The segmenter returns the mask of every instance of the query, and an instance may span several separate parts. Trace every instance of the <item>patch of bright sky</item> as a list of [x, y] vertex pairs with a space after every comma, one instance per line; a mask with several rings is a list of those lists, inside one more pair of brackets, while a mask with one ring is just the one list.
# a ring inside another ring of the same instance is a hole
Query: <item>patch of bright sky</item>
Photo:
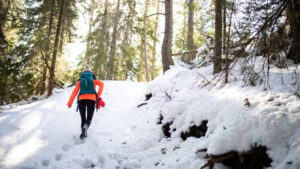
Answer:
[[75, 66], [77, 65], [79, 56], [84, 54], [86, 49], [86, 45], [85, 38], [87, 36], [88, 32], [88, 24], [89, 18], [88, 13], [85, 13], [83, 8], [81, 4], [77, 4], [79, 11], [79, 18], [76, 24], [77, 26], [76, 34], [77, 36], [72, 43], [67, 44], [64, 53], [65, 51], [65, 59], [69, 62], [70, 66]]
[[[67, 44], [64, 53], [65, 53], [64, 58], [68, 61], [70, 66], [75, 67], [76, 67], [79, 60], [79, 56], [84, 54], [86, 49], [86, 45], [85, 38], [87, 36], [89, 27], [89, 15], [86, 11], [85, 13], [82, 4], [78, 4], [79, 14], [79, 18], [76, 24], [77, 26], [77, 30], [76, 32], [77, 36], [72, 43]], [[173, 20], [174, 24], [173, 33], [173, 41], [176, 34], [180, 31], [179, 27], [180, 27], [184, 18], [183, 17], [182, 13], [184, 9], [183, 4], [184, 1], [174, 1], [173, 6]], [[159, 41], [157, 44], [156, 49], [157, 56], [161, 56], [160, 55], [161, 51], [161, 47], [163, 39], [164, 29], [164, 16], [159, 14], [158, 35], [157, 33]], [[137, 8], [141, 8], [141, 10], [136, 10], [138, 11], [142, 11], [144, 7], [144, 1], [139, 0], [137, 4]], [[148, 15], [156, 13], [156, 7], [157, 6], [151, 5], [152, 6], [148, 11]], [[160, 2], [160, 13], [164, 13], [164, 4]], [[162, 63], [161, 62], [159, 57], [159, 62], [158, 64]], [[153, 16], [151, 17], [155, 17], [157, 16]]]

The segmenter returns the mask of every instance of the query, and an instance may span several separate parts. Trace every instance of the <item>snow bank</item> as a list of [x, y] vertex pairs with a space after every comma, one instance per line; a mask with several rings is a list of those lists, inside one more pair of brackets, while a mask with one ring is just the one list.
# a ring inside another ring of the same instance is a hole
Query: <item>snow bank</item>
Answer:
[[[20, 106], [32, 103], [38, 101], [40, 101], [46, 98], [47, 98], [47, 92], [43, 94], [44, 95], [38, 96], [34, 95], [30, 97], [26, 100], [23, 100], [16, 103], [7, 104], [3, 105], [0, 106], [0, 110], [8, 110], [13, 108], [17, 108], [15, 107]], [[54, 93], [58, 93], [62, 91], [62, 89], [54, 89]]]
[[[229, 83], [224, 86], [219, 81], [214, 88], [213, 85], [203, 86], [204, 82], [208, 79], [212, 79], [212, 65], [204, 68], [189, 70], [179, 66], [174, 66], [161, 77], [155, 80], [149, 84], [148, 93], [152, 93], [153, 96], [147, 105], [152, 112], [161, 113], [163, 116], [163, 124], [172, 121], [172, 123], [170, 131], [176, 130], [171, 134], [171, 142], [176, 142], [180, 147], [184, 157], [189, 151], [191, 158], [188, 160], [197, 159], [195, 152], [200, 149], [207, 148], [207, 154], [221, 154], [232, 151], [246, 152], [255, 144], [268, 147], [268, 155], [273, 161], [271, 168], [300, 168], [300, 164], [299, 160], [300, 156], [300, 106], [299, 97], [295, 95], [297, 88], [295, 81], [297, 74], [295, 74], [296, 66], [292, 65], [288, 69], [277, 69], [275, 66], [270, 68], [269, 84], [263, 84], [255, 86], [245, 85], [241, 72], [242, 66], [237, 64], [230, 76]], [[200, 139], [192, 138], [188, 138], [187, 143], [173, 140], [179, 140], [181, 132], [187, 131], [192, 124], [198, 125], [204, 120], [208, 120], [206, 136]], [[254, 71], [262, 67], [263, 59], [259, 57]], [[244, 105], [245, 99], [249, 100], [251, 106]], [[258, 74], [262, 79], [262, 74]]]

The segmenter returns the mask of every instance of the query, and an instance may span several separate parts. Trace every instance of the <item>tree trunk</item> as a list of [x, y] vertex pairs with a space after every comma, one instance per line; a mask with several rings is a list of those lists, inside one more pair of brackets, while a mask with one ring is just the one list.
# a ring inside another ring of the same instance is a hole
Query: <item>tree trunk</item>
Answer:
[[187, 49], [189, 50], [193, 50], [194, 48], [194, 43], [193, 36], [194, 32], [193, 28], [194, 22], [193, 24], [194, 16], [194, 0], [188, 0], [188, 22], [187, 39]]
[[214, 68], [213, 72], [214, 74], [220, 72], [222, 68], [221, 65], [221, 61], [222, 43], [222, 1], [224, 0], [216, 0], [215, 3], [215, 34], [214, 51]]
[[65, 19], [63, 16], [62, 22], [61, 31], [59, 43], [59, 51], [62, 56], [63, 51], [64, 41], [65, 24]]
[[109, 24], [108, 20], [109, 14], [110, 16], [108, 8], [109, 7], [108, 0], [105, 0], [105, 10], [106, 10], [103, 24], [105, 24], [105, 26], [103, 28], [103, 32], [105, 33], [104, 36], [106, 41], [105, 42], [105, 43], [107, 47], [107, 49], [110, 45], [110, 41], [111, 43], [110, 39], [109, 28], [108, 22]]
[[[9, 11], [11, 6], [11, 2], [10, 1], [6, 1], [0, 0], [0, 48], [2, 51], [2, 46], [6, 45], [7, 43], [4, 31], [4, 25], [7, 25], [5, 24], [8, 19]], [[2, 104], [1, 102], [0, 105]]]
[[148, 0], [146, 0], [145, 9], [144, 24], [144, 50], [145, 60], [146, 76], [148, 82], [150, 80], [149, 75], [148, 61], [147, 54], [147, 33], [146, 29], [147, 25], [147, 16], [148, 4]]
[[295, 63], [300, 63], [300, 13], [299, 8], [300, 10], [300, 4], [299, 0], [292, 0], [289, 2], [288, 11], [288, 15], [290, 26], [291, 32], [291, 36], [290, 36], [292, 40], [291, 43], [291, 49], [290, 49], [288, 57], [294, 60]]
[[[153, 41], [152, 55], [153, 53], [151, 61], [151, 79], [153, 80], [155, 78], [156, 74], [155, 71], [156, 73], [155, 69], [156, 71], [155, 67], [156, 57], [156, 44], [157, 40], [155, 39]], [[156, 17], [154, 29], [154, 37], [156, 38], [157, 34], [158, 25], [159, 19], [159, 15], [156, 16]], [[159, 13], [160, 4], [160, 0], [157, 0], [157, 13]]]
[[[96, 57], [96, 59], [95, 61], [99, 64], [98, 73], [98, 77], [101, 78], [106, 79], [107, 77], [108, 72], [106, 63], [106, 60], [109, 43], [110, 39], [109, 41], [108, 23], [108, 0], [105, 0], [104, 5], [104, 12], [101, 21], [101, 28], [99, 33], [100, 41], [98, 48], [100, 49]], [[103, 9], [100, 7], [100, 3], [98, 3], [98, 9]]]
[[226, 52], [226, 0], [221, 1], [223, 2], [223, 54], [227, 53]]
[[165, 0], [165, 29], [164, 36], [161, 53], [162, 54], [162, 58], [163, 72], [165, 72], [171, 67], [169, 66], [174, 64], [174, 63], [171, 56], [172, 54], [172, 42], [173, 24], [173, 20], [172, 11], [173, 13], [172, 4], [172, 0]]
[[87, 64], [90, 64], [90, 42], [91, 34], [91, 30], [93, 26], [93, 18], [95, 6], [95, 1], [93, 0], [91, 0], [90, 18], [89, 19], [89, 27], [87, 40], [85, 56], [85, 60]]
[[55, 0], [52, 0], [50, 15], [49, 22], [49, 27], [47, 37], [46, 46], [45, 53], [46, 51], [45, 61], [44, 59], [45, 64], [43, 70], [42, 81], [40, 93], [43, 94], [44, 94], [44, 93], [46, 89], [47, 72], [48, 68], [48, 61], [50, 56], [49, 55], [50, 42], [52, 30], [53, 23], [53, 19], [54, 7]]
[[126, 68], [123, 69], [124, 76], [124, 80], [125, 80], [129, 77], [128, 76], [129, 67], [128, 67], [130, 63], [127, 62], [129, 61], [128, 54], [128, 50], [127, 52], [128, 48], [127, 48], [129, 45], [129, 32], [130, 28], [128, 28], [132, 26], [130, 19], [128, 18], [129, 20], [127, 24], [127, 26], [126, 30], [124, 34], [124, 39], [122, 43], [121, 49], [123, 58], [126, 62]]
[[119, 29], [118, 31], [118, 27], [119, 21], [120, 15], [119, 17], [120, 4], [120, 0], [118, 0], [115, 15], [114, 25], [113, 29], [111, 45], [110, 50], [109, 56], [110, 56], [109, 60], [108, 69], [108, 78], [109, 80], [113, 80], [114, 78], [114, 65], [115, 59], [116, 43]]
[[[129, 45], [129, 32], [131, 28], [130, 28], [132, 25], [132, 20], [129, 18], [127, 18], [127, 25], [126, 30], [124, 34], [124, 39], [123, 39], [121, 48], [123, 59], [126, 60], [126, 69], [125, 67], [123, 71], [124, 75], [124, 79], [125, 81], [128, 77], [128, 70], [129, 72], [128, 63], [128, 59], [129, 61], [128, 55], [128, 51], [127, 53], [128, 48], [127, 48]], [[130, 16], [129, 14], [128, 17]]]
[[[228, 62], [229, 58], [228, 60], [229, 50], [230, 35], [231, 31], [232, 18], [234, 7], [234, 6], [235, 5], [232, 5], [231, 14], [230, 13], [229, 24], [228, 29], [227, 40], [225, 50], [226, 48], [225, 55], [226, 55], [225, 62], [225, 81], [223, 82], [228, 83], [229, 69], [229, 62], [228, 64], [229, 60]], [[225, 45], [225, 40], [224, 42], [224, 47]], [[224, 26], [225, 28], [225, 25]]]
[[128, 79], [130, 69], [131, 71], [132, 69], [131, 64], [132, 66], [132, 61], [129, 57], [128, 47], [130, 46], [129, 42], [131, 41], [131, 33], [133, 30], [133, 24], [134, 20], [133, 16], [137, 15], [136, 14], [134, 8], [132, 7], [132, 3], [131, 1], [127, 1], [128, 6], [129, 10], [128, 15], [126, 19], [126, 28], [124, 34], [124, 39], [123, 39], [121, 48], [122, 52], [123, 58], [126, 62], [126, 65], [123, 71], [124, 75], [124, 80]]
[[144, 55], [144, 51], [143, 47], [144, 49], [143, 43], [144, 45], [144, 36], [141, 36], [140, 49], [139, 48], [140, 52], [140, 55], [138, 63], [137, 77], [137, 81], [139, 82], [144, 81], [145, 78], [143, 78], [145, 74], [144, 75], [143, 68], [145, 67], [144, 64], [145, 63], [144, 60], [143, 53]]
[[55, 40], [53, 52], [52, 57], [50, 72], [49, 82], [48, 89], [48, 98], [51, 94], [52, 95], [54, 79], [55, 73], [55, 69], [56, 61], [57, 51], [61, 28], [63, 16], [64, 8], [64, 0], [61, 0], [61, 4], [60, 8], [59, 17], [57, 28]]

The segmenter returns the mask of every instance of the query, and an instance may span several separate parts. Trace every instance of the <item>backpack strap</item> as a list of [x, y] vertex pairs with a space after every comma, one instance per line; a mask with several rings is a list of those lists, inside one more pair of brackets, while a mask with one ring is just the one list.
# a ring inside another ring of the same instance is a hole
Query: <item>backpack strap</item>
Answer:
[[78, 112], [79, 106], [79, 95], [78, 93], [77, 100], [77, 105], [76, 112]]
[[98, 94], [96, 94], [96, 111], [98, 111], [98, 103], [99, 105], [98, 98]]
[[[77, 105], [76, 112], [78, 112], [79, 108], [79, 94], [78, 92], [77, 99]], [[79, 79], [76, 81], [79, 82], [81, 80]]]

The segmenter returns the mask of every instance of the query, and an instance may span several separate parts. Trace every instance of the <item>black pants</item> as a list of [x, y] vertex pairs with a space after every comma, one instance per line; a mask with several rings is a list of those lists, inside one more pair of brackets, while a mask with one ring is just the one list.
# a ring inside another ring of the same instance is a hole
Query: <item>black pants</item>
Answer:
[[81, 129], [86, 123], [89, 127], [92, 121], [93, 116], [95, 108], [95, 101], [91, 100], [80, 100], [78, 103], [80, 113], [81, 117]]

